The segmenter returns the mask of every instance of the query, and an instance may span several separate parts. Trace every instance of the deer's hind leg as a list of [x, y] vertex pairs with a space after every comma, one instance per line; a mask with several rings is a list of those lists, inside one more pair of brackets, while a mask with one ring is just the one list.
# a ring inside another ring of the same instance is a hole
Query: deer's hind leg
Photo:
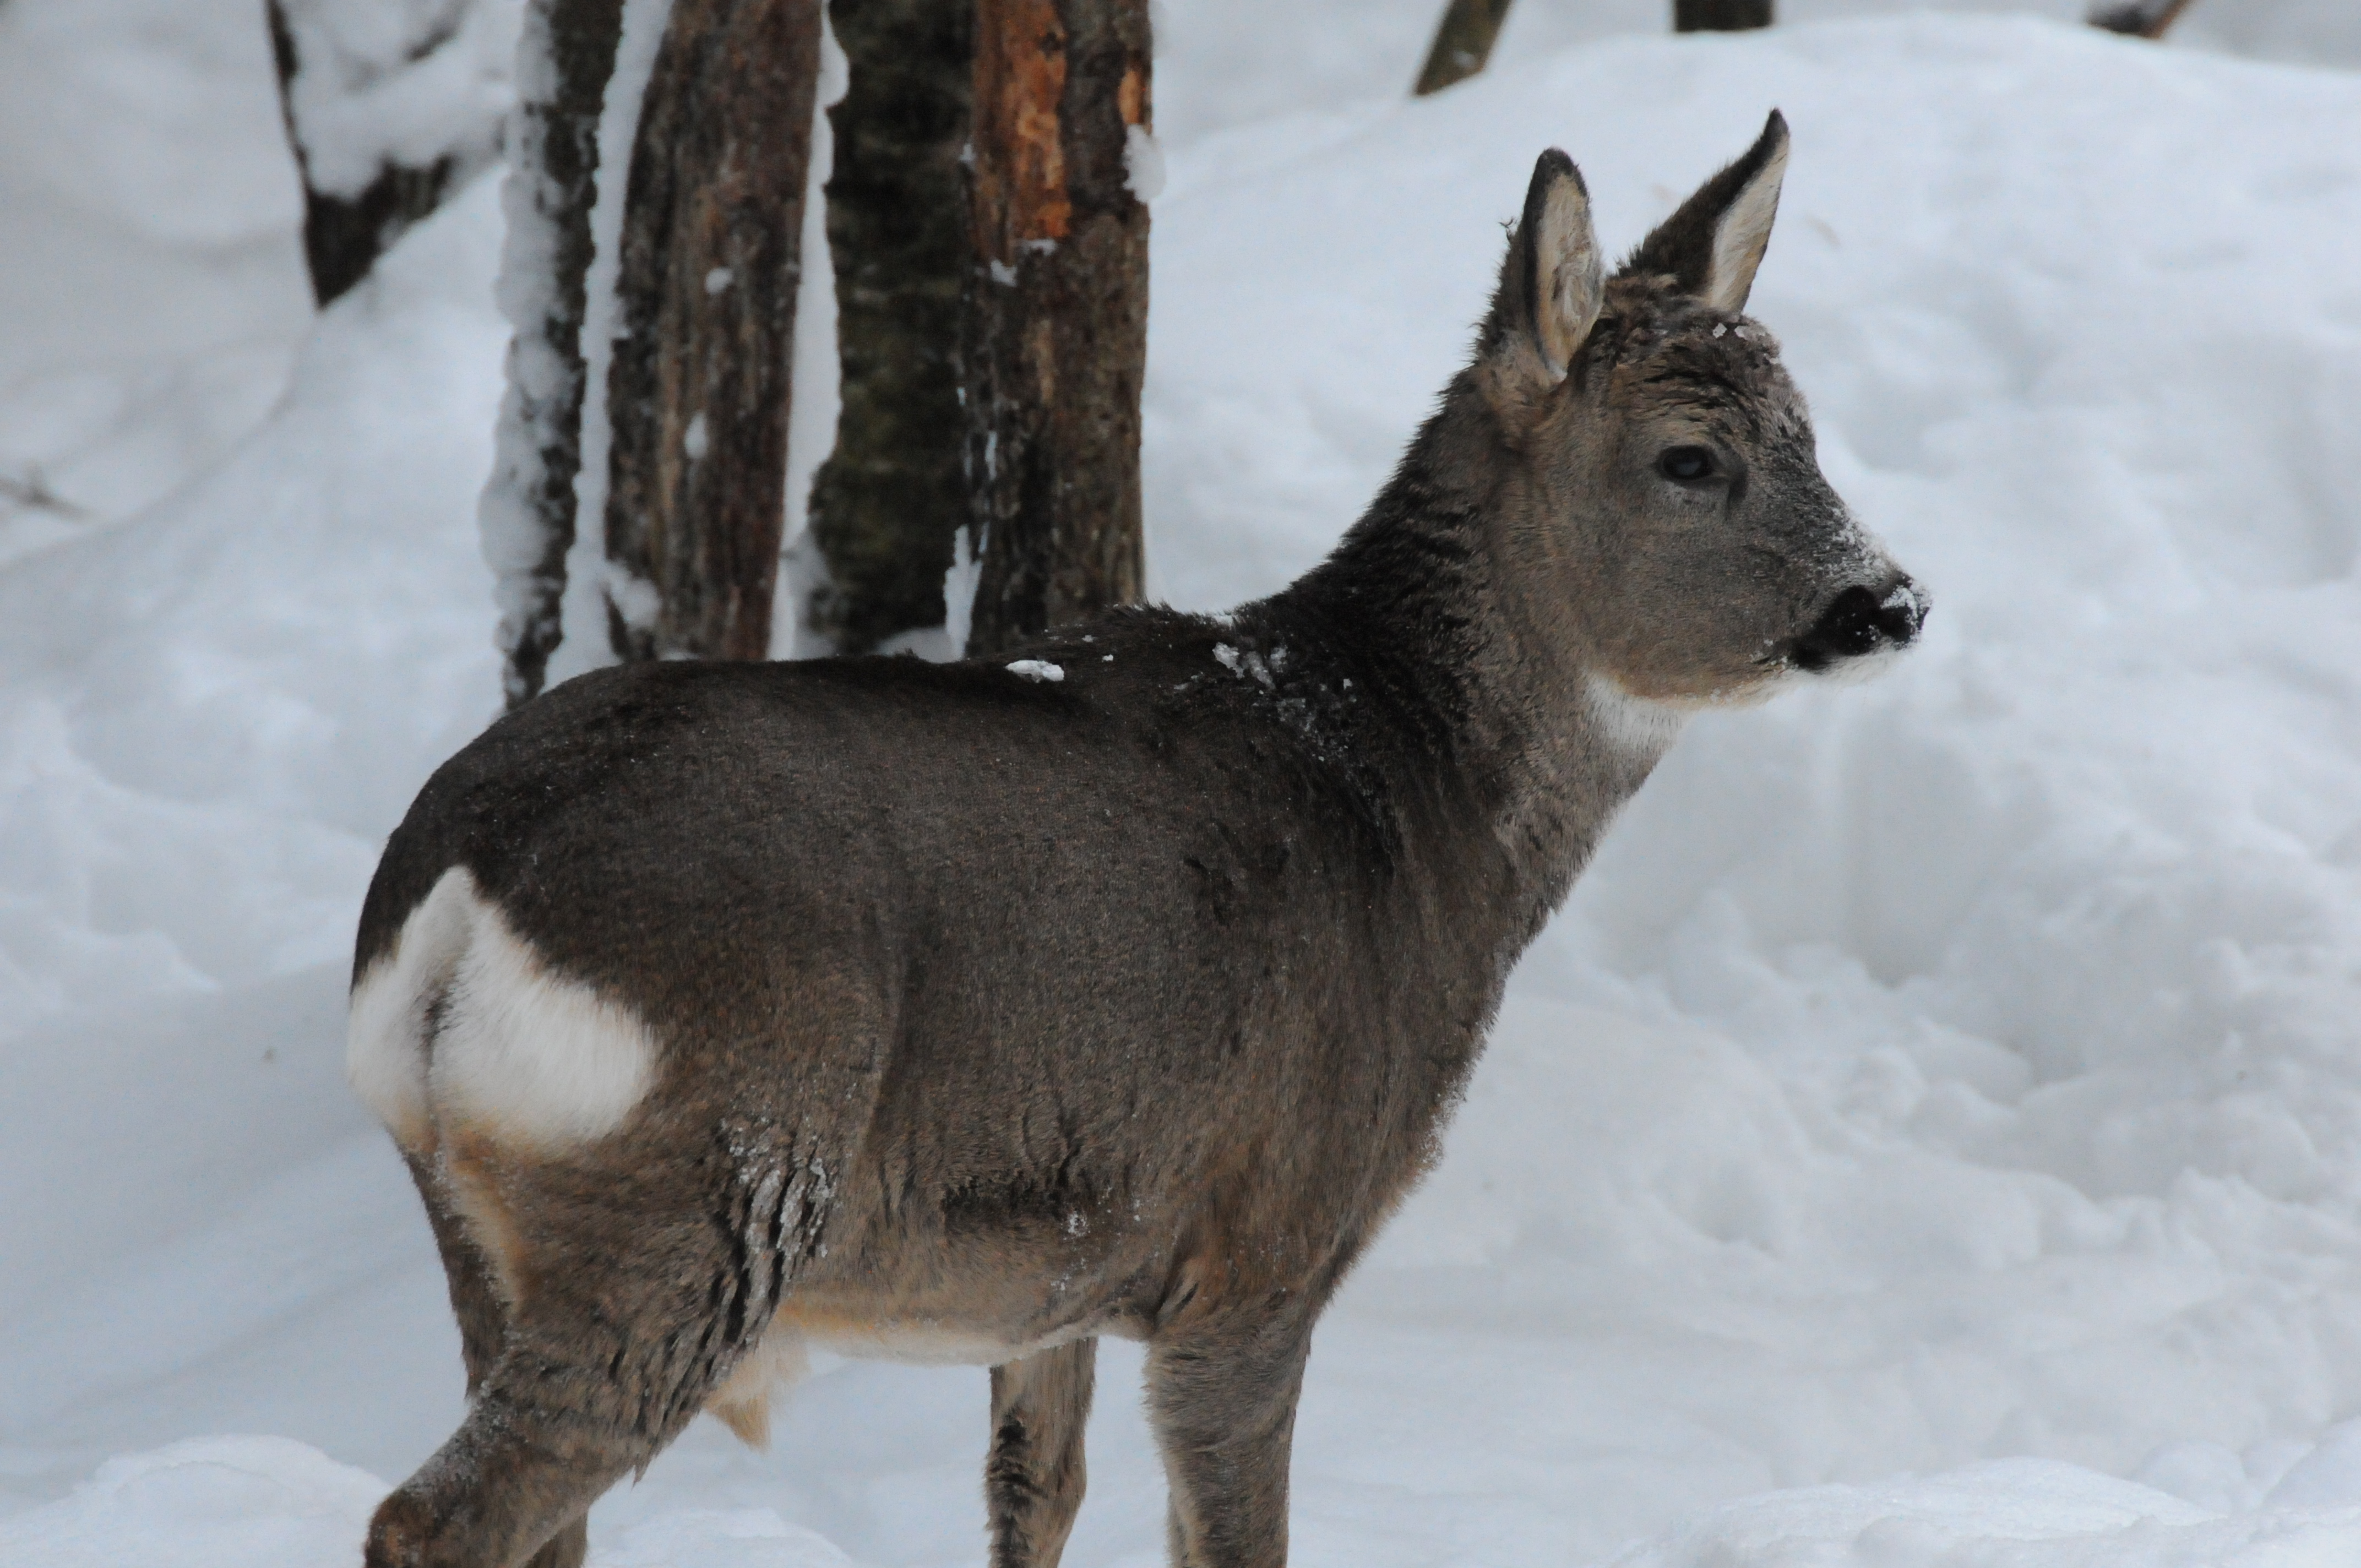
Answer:
[[610, 1485], [648, 1463], [685, 1427], [764, 1328], [818, 1218], [808, 1181], [780, 1161], [725, 1160], [620, 1146], [599, 1157], [524, 1162], [460, 1138], [445, 1143], [437, 1232], [453, 1235], [454, 1290], [473, 1370], [489, 1338], [484, 1279], [502, 1319], [496, 1354], [481, 1368], [465, 1422], [428, 1463], [385, 1500], [371, 1521], [366, 1568], [571, 1568], [580, 1561], [583, 1515]]
[[472, 1398], [498, 1357], [506, 1330], [507, 1315], [489, 1260], [467, 1231], [431, 1158], [405, 1150], [405, 1159], [422, 1199], [445, 1273], [449, 1297], [460, 1335], [467, 1394]]
[[992, 1368], [992, 1441], [986, 1466], [985, 1489], [992, 1540], [991, 1568], [1057, 1568], [1085, 1489], [1084, 1435], [1094, 1387], [1095, 1339], [1082, 1339]]
[[[450, 1299], [460, 1335], [467, 1396], [472, 1403], [500, 1354], [508, 1330], [508, 1313], [493, 1263], [468, 1231], [431, 1158], [405, 1151], [405, 1158], [424, 1205], [445, 1273]], [[580, 1568], [587, 1555], [587, 1518], [578, 1517], [562, 1527], [523, 1564], [523, 1568]]]

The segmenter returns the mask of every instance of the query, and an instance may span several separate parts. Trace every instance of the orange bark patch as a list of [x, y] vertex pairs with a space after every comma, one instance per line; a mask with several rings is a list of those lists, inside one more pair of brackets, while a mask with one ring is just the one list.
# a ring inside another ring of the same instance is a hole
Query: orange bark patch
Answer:
[[1060, 108], [1067, 76], [1067, 38], [1052, 0], [981, 0], [976, 56], [974, 155], [979, 195], [985, 214], [997, 220], [981, 225], [1005, 262], [1027, 241], [1065, 239], [1072, 221], [1060, 136]]
[[1141, 64], [1134, 62], [1126, 70], [1117, 88], [1117, 106], [1123, 123], [1127, 126], [1147, 125], [1149, 118], [1148, 73]]

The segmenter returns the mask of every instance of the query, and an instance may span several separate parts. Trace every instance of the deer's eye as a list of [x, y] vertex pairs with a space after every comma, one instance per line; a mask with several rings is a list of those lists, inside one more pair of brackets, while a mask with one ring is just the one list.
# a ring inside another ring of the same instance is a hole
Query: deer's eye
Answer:
[[1716, 472], [1716, 462], [1710, 450], [1702, 446], [1685, 445], [1667, 449], [1658, 458], [1656, 467], [1664, 477], [1678, 482], [1689, 483], [1706, 479]]

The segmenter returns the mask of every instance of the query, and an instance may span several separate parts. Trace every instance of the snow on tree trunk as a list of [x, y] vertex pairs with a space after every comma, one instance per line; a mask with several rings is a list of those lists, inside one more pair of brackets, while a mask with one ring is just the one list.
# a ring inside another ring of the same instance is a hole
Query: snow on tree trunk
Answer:
[[969, 652], [992, 652], [1047, 626], [1140, 597], [1144, 559], [1138, 452], [1148, 303], [1148, 206], [1162, 173], [1151, 131], [1148, 0], [978, 0], [970, 203], [975, 262], [967, 277], [964, 362], [968, 517], [981, 572], [970, 618]]
[[765, 658], [783, 523], [793, 343], [820, 38], [820, 0], [675, 0], [640, 110], [620, 236], [617, 325], [605, 400], [611, 439], [604, 523], [611, 644], [626, 659], [678, 656]]
[[510, 227], [499, 296], [515, 332], [494, 473], [480, 507], [486, 553], [498, 575], [508, 700], [512, 707], [551, 683], [613, 660], [686, 654], [759, 658], [767, 654], [782, 520], [795, 313], [819, 41], [818, 0], [533, 0], [519, 53], [521, 114], [506, 198]]
[[323, 307], [357, 285], [400, 234], [498, 158], [503, 122], [514, 101], [511, 75], [523, 0], [268, 0], [267, 12], [286, 126], [305, 189], [304, 248], [315, 299]]
[[581, 338], [597, 182], [598, 133], [606, 87], [615, 65], [624, 0], [533, 0], [527, 13], [516, 59], [519, 108], [503, 198], [508, 229], [497, 295], [514, 330], [493, 471], [479, 509], [485, 554], [496, 575], [506, 698], [513, 707], [538, 693], [563, 634], [561, 606], [574, 537], [585, 377]]
[[962, 474], [960, 351], [964, 280], [972, 266], [961, 160], [970, 130], [973, 8], [961, 0], [831, 0], [830, 23], [850, 71], [846, 95], [829, 111], [834, 152], [824, 203], [836, 292], [841, 407], [834, 449], [817, 473], [810, 494], [810, 532], [826, 571], [805, 611], [811, 627], [845, 652], [865, 652], [900, 634], [946, 622], [943, 583], [967, 503]]

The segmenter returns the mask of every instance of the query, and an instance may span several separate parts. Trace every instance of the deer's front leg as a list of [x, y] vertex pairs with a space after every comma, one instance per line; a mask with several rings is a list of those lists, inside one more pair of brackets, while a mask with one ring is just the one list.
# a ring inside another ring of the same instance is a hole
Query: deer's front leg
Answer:
[[1085, 1488], [1084, 1434], [1094, 1387], [1095, 1339], [1083, 1339], [991, 1369], [993, 1439], [986, 1466], [985, 1487], [992, 1538], [991, 1568], [1057, 1568]]
[[1148, 1369], [1149, 1410], [1165, 1464], [1170, 1494], [1170, 1546], [1172, 1568], [1281, 1568], [1287, 1560], [1289, 1467], [1293, 1424], [1309, 1344], [1309, 1319], [1289, 1315], [1251, 1322], [1202, 1323], [1185, 1334], [1161, 1334], [1150, 1346]]

